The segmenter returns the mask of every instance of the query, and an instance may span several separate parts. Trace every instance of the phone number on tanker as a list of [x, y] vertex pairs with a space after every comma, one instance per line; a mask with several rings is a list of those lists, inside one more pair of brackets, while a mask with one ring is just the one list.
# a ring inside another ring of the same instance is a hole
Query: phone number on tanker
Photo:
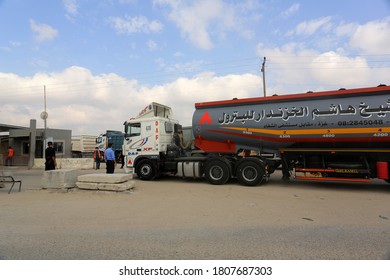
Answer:
[[268, 276], [272, 275], [272, 267], [237, 267], [231, 266], [229, 267], [213, 267], [212, 272], [213, 270], [212, 275], [220, 275], [218, 276], [227, 275], [244, 276], [249, 275], [264, 276]]

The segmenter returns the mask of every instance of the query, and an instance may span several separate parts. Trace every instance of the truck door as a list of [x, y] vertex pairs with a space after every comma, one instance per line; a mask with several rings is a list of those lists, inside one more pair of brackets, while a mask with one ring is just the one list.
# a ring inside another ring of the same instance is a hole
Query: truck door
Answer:
[[141, 149], [141, 147], [140, 143], [142, 138], [141, 135], [141, 123], [137, 122], [138, 123], [126, 123], [125, 128], [125, 138], [123, 144], [123, 154], [125, 158], [125, 167], [126, 171], [130, 173], [134, 173], [134, 162], [136, 158], [140, 153]]

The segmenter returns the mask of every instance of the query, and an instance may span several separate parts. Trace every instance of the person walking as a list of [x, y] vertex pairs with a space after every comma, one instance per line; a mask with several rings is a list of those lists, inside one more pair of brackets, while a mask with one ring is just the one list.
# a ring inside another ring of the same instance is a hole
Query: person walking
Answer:
[[8, 149], [8, 154], [6, 160], [6, 166], [12, 166], [13, 162], [14, 152], [14, 150], [10, 145]]
[[125, 159], [124, 155], [122, 151], [120, 151], [120, 153], [121, 167], [119, 168], [123, 169], [124, 165], [125, 161], [124, 163]]
[[100, 169], [101, 151], [100, 153], [100, 150], [97, 148], [99, 147], [95, 147], [95, 151], [93, 152], [93, 156], [95, 164], [95, 169], [97, 169], [95, 170]]
[[105, 151], [104, 155], [106, 164], [106, 172], [107, 174], [111, 174], [114, 173], [115, 167], [115, 154], [112, 148], [112, 143], [110, 143], [109, 142], [108, 147]]
[[55, 151], [53, 147], [53, 143], [50, 141], [49, 143], [48, 141], [48, 146], [45, 150], [45, 160], [46, 158], [45, 165], [45, 171], [54, 170], [55, 170], [56, 166], [56, 158]]

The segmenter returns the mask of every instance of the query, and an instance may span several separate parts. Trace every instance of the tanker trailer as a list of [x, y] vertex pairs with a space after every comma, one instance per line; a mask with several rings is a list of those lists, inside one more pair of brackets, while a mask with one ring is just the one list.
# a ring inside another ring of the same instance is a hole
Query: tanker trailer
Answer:
[[[377, 87], [319, 92], [311, 92], [299, 94], [196, 103], [196, 110], [193, 116], [193, 132], [195, 139], [195, 146], [209, 155], [213, 155], [220, 161], [213, 170], [227, 170], [221, 162], [228, 166], [230, 175], [235, 176], [243, 185], [254, 185], [262, 181], [257, 175], [271, 174], [281, 162], [284, 180], [293, 176], [298, 179], [309, 180], [367, 182], [374, 178], [383, 179], [389, 182], [390, 142], [390, 86], [381, 85]], [[231, 156], [239, 151], [251, 151], [252, 155], [239, 159]], [[206, 165], [203, 170], [207, 179], [207, 173], [214, 171]]]

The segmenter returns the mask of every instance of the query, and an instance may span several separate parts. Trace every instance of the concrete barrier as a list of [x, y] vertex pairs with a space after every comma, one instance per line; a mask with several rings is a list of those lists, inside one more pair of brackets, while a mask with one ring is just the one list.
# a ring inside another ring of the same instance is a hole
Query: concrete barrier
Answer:
[[[57, 158], [57, 169], [72, 169], [76, 168], [77, 169], [93, 169], [94, 167], [94, 162], [92, 158]], [[34, 164], [33, 168], [40, 168], [44, 169], [45, 167], [45, 159], [37, 158], [39, 159], [34, 159]]]
[[56, 170], [52, 170], [43, 172], [42, 178], [41, 181], [42, 188], [47, 189], [60, 189], [67, 188], [65, 189], [74, 188], [77, 180], [77, 176], [78, 174], [76, 169], [58, 169]]

